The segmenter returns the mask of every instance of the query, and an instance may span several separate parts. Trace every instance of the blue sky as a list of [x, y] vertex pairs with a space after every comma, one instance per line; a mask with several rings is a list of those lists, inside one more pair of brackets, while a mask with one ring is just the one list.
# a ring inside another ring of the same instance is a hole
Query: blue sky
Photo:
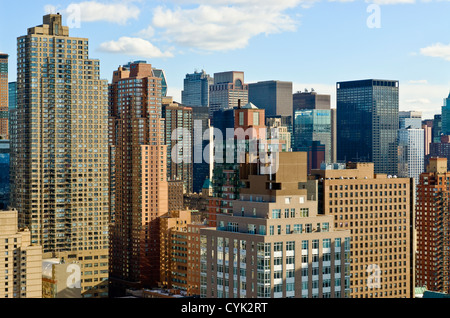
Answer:
[[0, 51], [10, 54], [10, 82], [16, 79], [16, 37], [26, 34], [28, 28], [42, 23], [42, 15], [51, 12], [61, 12], [64, 24], [70, 26], [70, 35], [90, 38], [90, 58], [98, 58], [101, 62], [101, 77], [110, 80], [113, 72], [118, 66], [133, 60], [146, 60], [154, 66], [165, 70], [170, 94], [179, 102], [185, 74], [204, 69], [208, 74], [225, 71], [244, 71], [246, 83], [267, 80], [293, 81], [294, 90], [314, 89], [319, 93], [332, 94], [332, 106], [335, 106], [335, 83], [339, 81], [372, 78], [400, 80], [400, 110], [421, 110], [424, 118], [430, 118], [436, 113], [440, 113], [440, 107], [450, 91], [450, 22], [449, 16], [450, 0], [375, 0], [371, 1], [349, 0], [170, 0], [85, 1], [27, 0], [4, 2], [0, 14]]

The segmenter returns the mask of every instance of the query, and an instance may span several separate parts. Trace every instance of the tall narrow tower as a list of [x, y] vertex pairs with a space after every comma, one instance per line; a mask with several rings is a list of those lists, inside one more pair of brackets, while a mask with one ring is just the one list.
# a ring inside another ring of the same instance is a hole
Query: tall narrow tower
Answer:
[[0, 138], [5, 139], [9, 139], [8, 126], [8, 55], [0, 53]]
[[29, 228], [31, 232], [31, 243], [41, 245], [43, 249], [43, 258], [57, 257], [68, 262], [77, 260], [81, 267], [83, 297], [108, 297], [108, 162], [107, 81], [99, 78], [99, 61], [88, 58], [88, 38], [69, 37], [69, 28], [62, 25], [62, 17], [58, 13], [44, 16], [42, 25], [29, 28], [27, 34], [17, 39], [17, 109], [15, 113], [17, 118], [11, 162], [12, 178], [12, 204], [18, 211], [19, 226]]
[[161, 78], [154, 74], [151, 65], [143, 62], [135, 62], [114, 72], [112, 84], [110, 86], [110, 121], [113, 156], [115, 171], [115, 208], [114, 221], [111, 227], [111, 296], [123, 295], [126, 288], [155, 287], [160, 279], [160, 246], [159, 223], [160, 217], [168, 213], [167, 153], [167, 148], [164, 144], [164, 127], [162, 117], [162, 91]]

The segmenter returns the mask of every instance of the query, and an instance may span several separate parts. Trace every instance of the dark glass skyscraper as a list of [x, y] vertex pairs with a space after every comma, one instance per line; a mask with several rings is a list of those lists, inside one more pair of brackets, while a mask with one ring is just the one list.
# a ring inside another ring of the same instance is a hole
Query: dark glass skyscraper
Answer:
[[392, 80], [383, 80], [370, 79], [337, 83], [337, 160], [360, 162], [373, 162], [375, 173], [397, 174], [397, 133], [399, 126], [399, 82]]
[[183, 105], [194, 107], [200, 107], [198, 106], [209, 107], [209, 86], [214, 83], [214, 79], [204, 71], [200, 72], [195, 71], [195, 72], [191, 74], [186, 74], [183, 84], [184, 84], [182, 94], [181, 96]]

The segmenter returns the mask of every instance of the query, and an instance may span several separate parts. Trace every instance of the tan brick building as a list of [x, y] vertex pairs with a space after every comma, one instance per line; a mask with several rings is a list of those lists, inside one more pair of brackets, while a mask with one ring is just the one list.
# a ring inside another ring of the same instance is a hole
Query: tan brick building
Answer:
[[[18, 210], [20, 227], [27, 227], [31, 233], [31, 243], [41, 245], [44, 253], [43, 258], [62, 258], [80, 261], [82, 270], [82, 297], [108, 297], [108, 225], [109, 199], [108, 150], [107, 121], [108, 101], [107, 80], [100, 80], [100, 61], [89, 58], [89, 42], [87, 38], [69, 37], [69, 28], [62, 25], [62, 16], [56, 13], [43, 16], [43, 24], [28, 29], [26, 34], [17, 38], [17, 100], [15, 136], [11, 151], [11, 205]], [[89, 266], [93, 257], [102, 259], [101, 266], [91, 270]]]
[[0, 278], [0, 298], [42, 298], [42, 247], [31, 243], [31, 232], [27, 229], [18, 228], [18, 215], [16, 210], [0, 211], [0, 255], [3, 255], [0, 259], [0, 267], [2, 271]]
[[336, 229], [345, 229], [351, 231], [350, 297], [355, 298], [411, 298], [414, 294], [414, 242], [413, 238], [414, 202], [414, 182], [409, 178], [399, 178], [382, 174], [374, 174], [374, 163], [347, 163], [346, 166], [328, 165], [326, 169], [320, 170], [312, 170], [309, 185], [311, 196], [317, 189], [320, 213], [332, 217]]

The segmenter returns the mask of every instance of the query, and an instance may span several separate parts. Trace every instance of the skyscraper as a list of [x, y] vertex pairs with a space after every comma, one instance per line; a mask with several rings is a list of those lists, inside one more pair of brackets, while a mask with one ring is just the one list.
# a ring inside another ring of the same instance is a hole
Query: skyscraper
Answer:
[[375, 173], [397, 174], [397, 133], [399, 125], [398, 115], [399, 109], [399, 81], [369, 79], [337, 83], [337, 160], [359, 162], [374, 162]]
[[[299, 109], [294, 112], [294, 129], [293, 127], [294, 134], [293, 138], [294, 142], [293, 149], [295, 151], [313, 151], [321, 144], [324, 150], [323, 161], [330, 163], [332, 158], [332, 132], [331, 109]], [[308, 165], [309, 169], [308, 170], [320, 168], [321, 162], [312, 162], [309, 160]], [[310, 159], [315, 155], [309, 154]]]
[[5, 139], [9, 139], [8, 122], [9, 113], [8, 112], [8, 93], [9, 89], [8, 84], [8, 55], [0, 53], [0, 138]]
[[441, 108], [442, 132], [443, 135], [450, 135], [450, 92], [448, 96], [448, 97], [443, 99], [443, 105]]
[[435, 143], [439, 143], [441, 139], [442, 131], [442, 115], [440, 114], [435, 114], [434, 117], [432, 129], [432, 142]]
[[[108, 213], [109, 209], [108, 186], [108, 119], [107, 81], [100, 79], [100, 62], [88, 57], [88, 38], [69, 37], [69, 28], [62, 25], [62, 17], [58, 13], [43, 16], [43, 24], [28, 29], [27, 35], [17, 38], [17, 125], [11, 160], [12, 178], [12, 206], [18, 210], [18, 222], [20, 227], [28, 227], [31, 232], [31, 244], [42, 245], [44, 259], [52, 256], [69, 261], [77, 259], [81, 265], [83, 297], [108, 297]], [[89, 268], [94, 263], [98, 265], [95, 269]]]
[[422, 123], [422, 129], [424, 129], [424, 154], [425, 156], [429, 154], [430, 152], [430, 145], [432, 142], [432, 134], [433, 120], [423, 120]]
[[422, 286], [432, 291], [450, 293], [449, 267], [450, 245], [450, 234], [449, 229], [450, 217], [448, 207], [449, 203], [450, 187], [448, 181], [450, 178], [450, 174], [447, 170], [447, 158], [431, 158], [426, 172], [422, 173], [417, 188], [416, 219], [417, 243], [416, 264], [415, 268], [416, 278], [416, 286]]
[[15, 111], [17, 107], [17, 82], [11, 82], [9, 83], [8, 84], [8, 113], [9, 111], [8, 118], [8, 124], [9, 130], [8, 132], [9, 136], [10, 141], [11, 139], [12, 131], [13, 127], [15, 124]]
[[110, 122], [112, 143], [111, 148], [114, 154], [115, 176], [115, 214], [110, 236], [111, 246], [111, 292], [113, 296], [124, 295], [126, 288], [156, 287], [160, 279], [160, 249], [159, 218], [168, 213], [168, 191], [166, 155], [167, 147], [164, 143], [164, 126], [162, 116], [162, 92], [161, 77], [155, 76], [151, 64], [139, 61], [125, 67], [121, 66], [114, 72], [110, 92]]
[[420, 174], [424, 171], [424, 129], [422, 129], [422, 125], [421, 112], [415, 112], [411, 111], [405, 112], [399, 112], [399, 126], [400, 128], [398, 132], [398, 177], [405, 177], [414, 178], [416, 183], [419, 181]]
[[234, 71], [230, 71], [228, 72], [214, 73], [214, 83], [210, 87], [209, 105], [210, 109], [210, 115], [219, 110], [225, 110], [232, 109], [238, 106], [239, 100], [241, 105], [244, 105], [248, 103], [248, 85], [244, 81], [244, 72]]
[[292, 116], [292, 82], [273, 80], [264, 81], [248, 84], [248, 101], [254, 104], [259, 108], [264, 108], [267, 116], [274, 116], [278, 115], [285, 116]]
[[[209, 107], [192, 107], [192, 113], [194, 129], [194, 134], [192, 135], [193, 141], [193, 148], [192, 152], [194, 157], [193, 168], [193, 193], [201, 193], [203, 185], [206, 179], [211, 179], [212, 175], [211, 170], [212, 163], [205, 158], [204, 150], [206, 149], [210, 142], [210, 140], [204, 136], [210, 129]], [[211, 152], [212, 148], [210, 148]]]
[[164, 119], [165, 128], [164, 139], [167, 146], [167, 176], [168, 180], [183, 180], [184, 193], [193, 193], [193, 109], [189, 107], [180, 104], [173, 101], [172, 97], [165, 97], [162, 102], [162, 116]]
[[399, 146], [398, 147], [398, 177], [405, 177], [414, 178], [416, 183], [419, 181], [420, 174], [424, 171], [424, 130], [415, 128], [404, 128], [399, 130], [398, 139]]
[[183, 89], [181, 93], [181, 103], [184, 105], [194, 107], [209, 107], [209, 87], [214, 83], [214, 79], [208, 74], [203, 70], [200, 72], [195, 71], [195, 72], [191, 74], [186, 74], [183, 84]]

